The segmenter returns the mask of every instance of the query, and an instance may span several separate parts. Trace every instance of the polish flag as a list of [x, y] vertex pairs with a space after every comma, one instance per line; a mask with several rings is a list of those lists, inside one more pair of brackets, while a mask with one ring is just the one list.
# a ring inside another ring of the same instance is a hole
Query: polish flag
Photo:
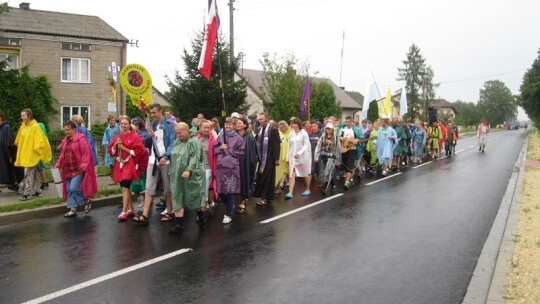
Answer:
[[217, 37], [219, 25], [219, 18], [217, 12], [217, 7], [216, 0], [209, 0], [209, 5], [208, 14], [206, 20], [206, 25], [203, 44], [200, 58], [198, 66], [199, 73], [208, 80], [210, 80], [212, 65], [213, 50]]

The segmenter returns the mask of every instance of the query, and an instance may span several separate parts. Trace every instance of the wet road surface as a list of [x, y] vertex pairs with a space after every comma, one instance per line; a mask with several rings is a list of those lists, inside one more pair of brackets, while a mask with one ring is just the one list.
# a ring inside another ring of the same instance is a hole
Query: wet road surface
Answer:
[[[457, 155], [413, 168], [412, 164], [403, 173], [387, 179], [367, 178], [343, 195], [339, 194], [321, 203], [265, 224], [260, 222], [324, 199], [315, 189], [311, 197], [301, 197], [299, 191], [291, 201], [277, 200], [270, 206], [256, 208], [255, 200], [251, 200], [246, 215], [235, 215], [231, 224], [225, 227], [221, 224], [224, 208], [222, 204], [202, 229], [195, 224], [195, 213], [186, 214], [184, 234], [167, 235], [169, 223], [159, 223], [159, 212], [154, 212], [149, 226], [138, 226], [131, 223], [117, 223], [116, 218], [120, 210], [117, 206], [94, 209], [86, 218], [81, 212], [76, 219], [53, 218], [0, 227], [1, 246], [0, 251], [0, 303], [17, 303], [50, 297], [52, 303], [242, 303], [461, 303], [482, 247], [491, 227], [526, 135], [525, 131], [503, 131], [491, 134], [485, 154], [477, 153], [475, 137], [458, 141]], [[158, 261], [152, 260], [171, 253], [175, 254]]]

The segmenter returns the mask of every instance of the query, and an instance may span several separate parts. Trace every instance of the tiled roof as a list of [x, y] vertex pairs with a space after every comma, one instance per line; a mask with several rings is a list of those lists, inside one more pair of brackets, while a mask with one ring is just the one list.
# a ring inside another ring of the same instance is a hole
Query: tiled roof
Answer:
[[[350, 96], [342, 89], [337, 86], [334, 82], [329, 79], [325, 78], [311, 77], [310, 80], [315, 82], [319, 82], [324, 81], [331, 85], [332, 88], [337, 99], [341, 102], [341, 106], [344, 108], [356, 109], [360, 109], [361, 105], [359, 104]], [[246, 69], [242, 69], [238, 71], [238, 74], [244, 77], [248, 82], [248, 84], [255, 92], [260, 93], [260, 88], [263, 87], [263, 71], [258, 70]]]
[[364, 97], [360, 92], [352, 91], [344, 91], [352, 98], [361, 106], [363, 106], [363, 103]]
[[434, 99], [431, 104], [432, 107], [441, 107], [454, 108], [455, 110], [455, 106], [451, 103], [444, 99]]
[[96, 16], [91, 16], [56, 12], [9, 7], [9, 10], [1, 15], [0, 22], [0, 30], [5, 32], [41, 34], [46, 35], [85, 38], [104, 40], [121, 41], [127, 41], [129, 40], [100, 18]]

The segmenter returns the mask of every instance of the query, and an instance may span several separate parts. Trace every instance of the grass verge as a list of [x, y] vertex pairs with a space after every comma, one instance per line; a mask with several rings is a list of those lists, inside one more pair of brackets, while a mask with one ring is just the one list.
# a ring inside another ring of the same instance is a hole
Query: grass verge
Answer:
[[[10, 212], [17, 211], [33, 209], [45, 206], [49, 206], [65, 204], [63, 198], [37, 198], [32, 200], [3, 206], [0, 206], [0, 213]], [[100, 188], [98, 192], [96, 193], [95, 198], [105, 197], [121, 193], [121, 189], [118, 187], [109, 187], [105, 186]]]

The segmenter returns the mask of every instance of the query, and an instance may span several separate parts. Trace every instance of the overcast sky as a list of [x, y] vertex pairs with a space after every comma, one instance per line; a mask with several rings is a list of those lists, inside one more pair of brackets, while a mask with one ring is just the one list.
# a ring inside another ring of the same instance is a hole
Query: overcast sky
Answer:
[[[396, 80], [398, 67], [403, 67], [402, 63], [412, 43], [418, 45], [427, 62], [434, 70], [436, 83], [440, 83], [436, 96], [452, 102], [458, 100], [477, 102], [481, 88], [486, 81], [498, 79], [504, 82], [513, 94], [518, 94], [523, 75], [532, 64], [540, 47], [540, 0], [503, 1], [499, 0], [460, 0], [448, 1], [408, 0], [357, 1], [345, 0], [237, 0], [234, 4], [235, 52], [245, 53], [244, 68], [261, 69], [259, 61], [264, 51], [281, 56], [291, 51], [301, 62], [309, 64], [311, 74], [318, 72], [317, 76], [329, 78], [349, 90], [364, 92], [369, 73], [373, 74], [383, 96], [390, 85], [393, 91], [404, 85]], [[191, 40], [202, 27], [208, 0], [154, 1], [95, 0], [91, 1], [73, 0], [27, 0], [34, 9], [98, 16], [130, 40], [139, 40], [139, 48], [128, 47], [127, 58], [129, 63], [140, 63], [150, 71], [154, 84], [160, 91], [168, 91], [163, 75], [173, 76], [176, 69], [183, 73], [181, 57], [183, 48], [190, 48]], [[228, 0], [217, 0], [221, 21], [220, 32], [228, 37], [230, 24]], [[21, 1], [10, 0], [8, 5], [17, 7]], [[344, 44], [342, 75], [340, 75], [341, 53]]]

